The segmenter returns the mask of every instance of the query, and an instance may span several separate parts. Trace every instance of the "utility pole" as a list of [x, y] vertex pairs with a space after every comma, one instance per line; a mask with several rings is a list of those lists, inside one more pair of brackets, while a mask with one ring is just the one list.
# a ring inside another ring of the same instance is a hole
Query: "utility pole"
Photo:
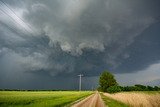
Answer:
[[81, 91], [81, 79], [83, 75], [84, 74], [77, 75], [79, 76], [79, 91]]

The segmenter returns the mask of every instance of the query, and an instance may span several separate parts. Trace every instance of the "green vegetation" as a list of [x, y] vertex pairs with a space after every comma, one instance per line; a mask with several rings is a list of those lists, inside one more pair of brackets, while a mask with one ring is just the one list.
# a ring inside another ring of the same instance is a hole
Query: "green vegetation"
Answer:
[[19, 107], [23, 106], [30, 107], [32, 106], [37, 107], [43, 107], [47, 106], [57, 107], [61, 107], [65, 105], [67, 105], [78, 100], [87, 96], [93, 93], [94, 92], [88, 91], [84, 91], [80, 92], [76, 91], [0, 91], [0, 106], [3, 107], [10, 107], [8, 106], [16, 107], [14, 106]]
[[109, 93], [114, 93], [122, 91], [121, 90], [120, 86], [112, 86], [108, 88], [107, 89], [108, 94]]
[[122, 87], [121, 85], [120, 89], [121, 87], [121, 91], [160, 91], [160, 87], [156, 86], [152, 87], [153, 86], [146, 86], [138, 84], [134, 86], [126, 86]]
[[104, 71], [101, 75], [99, 81], [99, 86], [100, 84], [99, 90], [105, 92], [107, 92], [107, 90], [109, 87], [118, 85], [115, 79], [114, 78], [114, 74], [113, 76], [110, 72]]
[[101, 93], [101, 96], [105, 104], [109, 107], [129, 107], [129, 106], [123, 103], [113, 99], [105, 96]]
[[100, 76], [99, 81], [100, 88], [99, 86], [98, 90], [103, 92], [114, 93], [123, 91], [127, 92], [125, 91], [160, 91], [160, 87], [156, 86], [152, 87], [153, 86], [146, 86], [139, 84], [137, 84], [133, 86], [118, 86], [118, 84], [115, 79], [113, 74], [109, 73], [111, 72], [104, 71]]

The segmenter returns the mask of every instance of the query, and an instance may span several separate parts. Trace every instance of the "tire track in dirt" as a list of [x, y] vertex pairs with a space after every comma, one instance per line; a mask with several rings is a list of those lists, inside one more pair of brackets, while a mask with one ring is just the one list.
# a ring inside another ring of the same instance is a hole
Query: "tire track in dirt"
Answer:
[[76, 104], [71, 107], [106, 107], [102, 99], [101, 98], [100, 93], [99, 95], [98, 90], [96, 93], [88, 97]]

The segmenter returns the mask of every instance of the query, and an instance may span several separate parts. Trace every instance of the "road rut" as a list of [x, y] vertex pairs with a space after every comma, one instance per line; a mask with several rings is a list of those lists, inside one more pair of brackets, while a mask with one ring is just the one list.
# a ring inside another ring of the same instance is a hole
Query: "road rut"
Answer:
[[88, 97], [76, 104], [71, 107], [106, 107], [102, 99], [101, 98], [100, 94], [97, 92], [96, 93]]

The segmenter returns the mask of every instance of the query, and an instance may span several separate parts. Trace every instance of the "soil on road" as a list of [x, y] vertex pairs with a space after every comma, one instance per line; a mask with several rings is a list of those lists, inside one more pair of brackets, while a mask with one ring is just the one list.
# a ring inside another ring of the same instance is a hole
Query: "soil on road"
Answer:
[[96, 93], [88, 97], [76, 104], [71, 107], [106, 107], [102, 99], [101, 98], [100, 94], [97, 92]]

